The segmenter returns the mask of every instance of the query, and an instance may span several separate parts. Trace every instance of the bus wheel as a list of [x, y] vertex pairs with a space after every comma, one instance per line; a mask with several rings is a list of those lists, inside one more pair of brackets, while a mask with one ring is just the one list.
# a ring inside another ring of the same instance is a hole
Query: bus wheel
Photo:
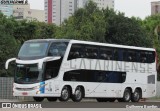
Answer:
[[81, 101], [83, 97], [83, 93], [81, 87], [77, 87], [73, 96], [72, 95], [72, 100], [75, 102], [80, 102]]
[[61, 97], [58, 99], [61, 101], [68, 101], [70, 97], [70, 91], [68, 87], [66, 86], [64, 86], [61, 92]]
[[57, 101], [57, 98], [55, 97], [47, 97], [47, 100], [51, 102], [56, 101]]
[[41, 102], [45, 99], [42, 97], [33, 97], [33, 99], [37, 102]]
[[97, 100], [96, 98], [97, 102], [107, 102], [108, 100], [108, 98], [97, 98]]
[[120, 102], [129, 102], [131, 99], [131, 93], [130, 89], [125, 89], [123, 96], [124, 97], [117, 100]]
[[133, 102], [138, 102], [141, 98], [141, 93], [137, 88], [132, 95], [131, 100]]

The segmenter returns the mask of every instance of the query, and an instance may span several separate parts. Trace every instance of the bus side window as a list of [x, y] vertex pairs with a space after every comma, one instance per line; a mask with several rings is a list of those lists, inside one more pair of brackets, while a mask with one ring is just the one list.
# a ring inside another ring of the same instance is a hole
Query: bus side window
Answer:
[[100, 50], [100, 59], [107, 60], [112, 60], [112, 49], [104, 47], [101, 47]]
[[53, 42], [50, 47], [49, 49], [48, 56], [62, 56], [63, 58], [66, 48], [67, 48], [67, 44], [65, 43], [60, 43], [62, 42], [56, 43]]
[[114, 60], [118, 61], [119, 56], [118, 58], [119, 55], [118, 54], [118, 49], [114, 49], [113, 53], [114, 57]]
[[97, 47], [99, 46], [86, 46], [85, 48], [84, 55], [85, 57], [83, 58], [96, 59], [98, 58], [98, 48]]
[[145, 63], [147, 62], [147, 52], [141, 52], [140, 55], [140, 62]]
[[137, 54], [135, 50], [124, 50], [123, 53], [123, 60], [129, 62], [137, 62]]
[[137, 61], [136, 58], [136, 52], [134, 50], [130, 50], [129, 52], [128, 50], [128, 61], [131, 62], [136, 62]]
[[124, 49], [123, 52], [123, 61], [127, 61], [127, 50]]
[[83, 56], [82, 51], [83, 53], [83, 46], [79, 44], [73, 44], [71, 47], [71, 51], [70, 49], [68, 60], [79, 58], [82, 58]]
[[151, 63], [155, 62], [155, 52], [150, 52], [152, 51], [148, 52], [147, 59], [147, 63]]
[[56, 46], [51, 46], [49, 50], [48, 56], [58, 56], [59, 55], [58, 48], [57, 50]]

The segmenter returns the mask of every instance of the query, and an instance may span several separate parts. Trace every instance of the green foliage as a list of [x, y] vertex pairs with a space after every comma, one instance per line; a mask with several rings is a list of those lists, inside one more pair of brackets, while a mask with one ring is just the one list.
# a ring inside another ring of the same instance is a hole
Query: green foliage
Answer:
[[160, 58], [160, 15], [159, 14], [157, 15], [153, 15], [148, 17], [144, 20], [142, 24], [145, 29], [146, 29], [148, 33], [151, 37], [153, 41], [154, 45], [154, 46], [157, 50], [159, 56]]
[[119, 12], [118, 14], [112, 10], [106, 9], [104, 10], [103, 10], [105, 17], [106, 23], [108, 23], [108, 28], [106, 30], [106, 37], [105, 35], [106, 42], [110, 43], [119, 44], [134, 46], [147, 47], [152, 47], [152, 44], [151, 39], [145, 30], [140, 24], [141, 20], [134, 18], [129, 18], [124, 16], [124, 14]]
[[36, 38], [43, 39], [51, 38], [55, 38], [55, 34], [57, 27], [56, 25], [52, 24], [47, 24], [43, 22], [38, 22], [37, 36]]
[[56, 33], [56, 37], [59, 38], [64, 37], [68, 39], [72, 39], [85, 40], [94, 41], [105, 42], [105, 38], [104, 38], [106, 27], [104, 16], [102, 11], [98, 9], [95, 3], [91, 2], [90, 3], [86, 5], [84, 9], [80, 9], [75, 12], [73, 16], [72, 16], [67, 20], [60, 26], [58, 31]]
[[13, 22], [11, 19], [7, 19], [4, 15], [0, 14], [0, 76], [7, 76], [12, 75], [13, 77], [13, 73], [11, 73], [11, 70], [6, 71], [4, 68], [6, 60], [10, 58], [15, 57], [16, 53], [17, 55], [19, 45], [16, 41], [16, 40], [13, 36], [14, 23]]
[[[153, 42], [153, 47], [156, 48], [156, 51], [158, 55], [159, 60], [160, 60], [160, 18], [160, 14], [156, 14], [158, 15], [153, 15], [148, 17], [144, 20], [142, 24], [145, 29], [146, 29], [148, 33], [151, 37]], [[159, 81], [160, 79], [160, 61], [159, 62], [159, 66], [158, 64], [159, 67], [157, 67], [159, 73], [158, 78]]]

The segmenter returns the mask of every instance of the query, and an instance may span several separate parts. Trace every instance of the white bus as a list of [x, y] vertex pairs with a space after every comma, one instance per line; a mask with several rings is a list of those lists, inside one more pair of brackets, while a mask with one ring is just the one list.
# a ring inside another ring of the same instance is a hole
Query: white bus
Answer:
[[15, 96], [24, 96], [33, 97], [35, 101], [43, 101], [44, 98], [46, 98], [50, 101], [55, 101], [58, 99], [61, 101], [67, 101], [71, 98], [74, 102], [80, 102], [84, 98], [95, 98], [99, 102], [105, 102], [109, 101], [111, 102], [116, 100], [126, 102], [132, 101], [133, 102], [138, 102], [142, 98], [147, 98], [152, 97], [156, 95], [156, 83], [157, 79], [156, 62], [156, 53], [155, 49], [130, 46], [118, 45], [112, 44], [91, 42], [75, 40], [51, 39], [40, 39], [36, 40], [30, 40], [25, 42], [22, 46], [19, 52], [18, 57], [7, 60], [5, 66], [8, 70], [8, 66], [11, 61], [15, 61], [16, 66], [14, 75], [13, 94]]

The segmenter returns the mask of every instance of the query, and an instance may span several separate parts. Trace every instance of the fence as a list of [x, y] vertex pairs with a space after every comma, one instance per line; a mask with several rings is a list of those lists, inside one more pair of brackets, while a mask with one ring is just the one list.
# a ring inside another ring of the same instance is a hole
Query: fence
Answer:
[[[26, 98], [22, 97], [20, 98], [14, 97], [13, 94], [13, 89], [12, 91], [13, 87], [13, 83], [14, 79], [11, 77], [0, 77], [0, 99], [21, 99], [25, 100], [29, 100], [33, 99], [28, 97]], [[156, 97], [160, 98], [160, 81], [158, 82], [157, 83], [157, 93]]]
[[11, 77], [0, 77], [0, 99], [16, 99], [16, 97], [13, 97], [13, 89], [12, 91], [13, 87], [13, 78]]
[[156, 90], [157, 88], [156, 93], [156, 97], [159, 98], [160, 98], [160, 81], [158, 82], [157, 83], [157, 87]]

